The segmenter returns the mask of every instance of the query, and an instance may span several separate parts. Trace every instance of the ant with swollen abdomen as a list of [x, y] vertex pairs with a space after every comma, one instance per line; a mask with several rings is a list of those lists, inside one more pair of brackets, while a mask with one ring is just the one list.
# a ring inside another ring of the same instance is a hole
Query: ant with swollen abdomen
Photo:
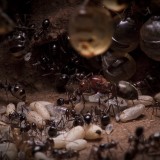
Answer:
[[26, 100], [26, 96], [25, 91], [22, 85], [17, 83], [15, 84], [3, 84], [1, 81], [0, 83], [0, 88], [5, 90], [7, 92], [8, 91], [15, 97], [20, 100], [25, 101]]

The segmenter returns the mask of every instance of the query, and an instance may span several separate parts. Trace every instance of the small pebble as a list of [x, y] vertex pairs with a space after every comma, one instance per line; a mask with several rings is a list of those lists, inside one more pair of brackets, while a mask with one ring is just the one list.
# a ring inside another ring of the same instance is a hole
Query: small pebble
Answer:
[[72, 142], [70, 142], [66, 145], [66, 149], [69, 150], [74, 150], [79, 151], [85, 149], [87, 146], [87, 141], [83, 139], [79, 139]]
[[108, 124], [105, 129], [105, 131], [108, 135], [112, 133], [111, 132], [113, 131], [113, 124]]
[[123, 111], [121, 115], [120, 114], [120, 119], [122, 122], [126, 122], [137, 118], [144, 113], [145, 109], [145, 105], [141, 104], [137, 104], [139, 105], [136, 105]]

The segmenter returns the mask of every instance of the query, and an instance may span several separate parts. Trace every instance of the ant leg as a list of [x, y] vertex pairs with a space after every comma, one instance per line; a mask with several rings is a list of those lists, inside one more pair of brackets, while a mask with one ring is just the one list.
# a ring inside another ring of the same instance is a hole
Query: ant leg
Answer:
[[[4, 90], [5, 90], [6, 96], [7, 97], [7, 103], [9, 103], [8, 90], [9, 89], [9, 85], [6, 78], [6, 79], [5, 85], [4, 85], [5, 87], [4, 87]], [[7, 87], [6, 87], [7, 86]]]
[[83, 107], [81, 111], [80, 112], [82, 115], [85, 108], [85, 99], [83, 95], [83, 94], [82, 92], [82, 97]]

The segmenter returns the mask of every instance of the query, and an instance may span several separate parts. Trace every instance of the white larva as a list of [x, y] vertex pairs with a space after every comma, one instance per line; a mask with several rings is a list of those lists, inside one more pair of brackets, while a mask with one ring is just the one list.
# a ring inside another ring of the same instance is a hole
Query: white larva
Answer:
[[85, 128], [85, 139], [92, 140], [101, 139], [103, 136], [103, 132], [102, 128], [97, 125], [93, 124], [89, 124], [91, 125], [86, 125]]
[[160, 92], [158, 93], [154, 96], [154, 97], [156, 101], [160, 102]]
[[72, 142], [68, 142], [70, 143], [66, 144], [66, 149], [69, 150], [74, 150], [79, 151], [85, 149], [87, 146], [87, 141], [83, 139], [79, 139]]
[[42, 101], [43, 102], [39, 101], [38, 102], [34, 102], [30, 104], [30, 108], [35, 111], [40, 115], [41, 115], [43, 119], [48, 120], [50, 120], [50, 115], [48, 111], [45, 106], [46, 105], [50, 102], [47, 103], [46, 101], [45, 103]]
[[16, 160], [18, 155], [18, 152], [15, 144], [11, 143], [1, 143], [0, 145], [0, 149], [2, 156], [2, 158], [5, 154], [7, 156], [9, 160]]
[[81, 126], [77, 126], [73, 128], [68, 132], [67, 133], [66, 138], [66, 142], [70, 142], [74, 141], [78, 139], [83, 139], [85, 135], [85, 133], [84, 128]]
[[139, 105], [137, 104], [142, 104], [146, 106], [149, 106], [154, 104], [155, 102], [153, 98], [153, 97], [146, 95], [142, 95], [138, 96], [138, 99], [136, 100], [137, 99], [133, 100], [128, 100], [127, 102], [128, 106]]
[[36, 152], [34, 155], [35, 160], [51, 160], [51, 159], [47, 157], [44, 153], [40, 152]]
[[41, 115], [40, 116], [37, 112], [33, 111], [29, 111], [28, 113], [27, 111], [26, 117], [28, 121], [32, 123], [33, 122], [39, 127], [41, 128], [41, 126], [45, 125], [45, 122]]
[[6, 113], [7, 115], [11, 114], [15, 112], [15, 105], [12, 103], [11, 103], [7, 105]]
[[53, 103], [46, 101], [36, 101], [31, 103], [30, 102], [30, 107], [33, 111], [34, 110], [35, 104], [38, 103], [39, 103], [44, 106], [51, 104]]
[[122, 122], [126, 122], [137, 118], [142, 114], [144, 113], [145, 109], [145, 105], [141, 104], [137, 104], [139, 105], [136, 105], [123, 111], [121, 115], [120, 114], [120, 119]]
[[58, 136], [55, 138], [53, 138], [54, 142], [53, 146], [56, 150], [57, 149], [65, 148], [66, 144], [66, 139], [67, 133], [63, 134], [62, 134]]

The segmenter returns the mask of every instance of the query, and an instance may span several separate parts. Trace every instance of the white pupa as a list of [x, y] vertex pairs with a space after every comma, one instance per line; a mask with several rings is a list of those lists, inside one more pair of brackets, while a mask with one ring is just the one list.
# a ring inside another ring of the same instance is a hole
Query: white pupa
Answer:
[[141, 104], [137, 104], [139, 105], [136, 105], [123, 111], [121, 115], [120, 114], [120, 119], [122, 122], [126, 122], [137, 118], [142, 114], [144, 113], [145, 109], [145, 105]]

